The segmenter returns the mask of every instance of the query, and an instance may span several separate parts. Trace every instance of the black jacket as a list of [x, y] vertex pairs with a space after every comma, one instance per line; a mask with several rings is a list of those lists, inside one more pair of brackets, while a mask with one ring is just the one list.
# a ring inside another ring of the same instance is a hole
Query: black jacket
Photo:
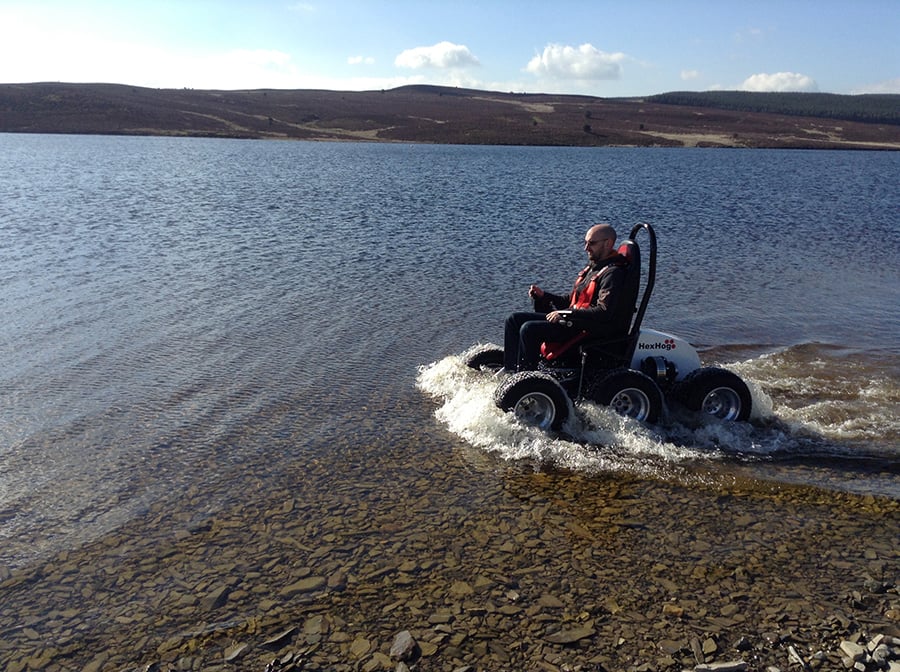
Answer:
[[562, 295], [545, 292], [542, 297], [533, 299], [536, 312], [546, 313], [556, 310], [566, 310], [571, 308], [579, 294], [585, 291], [593, 280], [597, 278], [593, 295], [590, 299], [590, 308], [573, 309], [572, 316], [573, 327], [589, 331], [592, 335], [617, 336], [627, 334], [634, 308], [633, 301], [626, 296], [625, 286], [627, 263], [622, 255], [616, 254], [595, 264], [591, 264], [583, 270], [576, 282], [572, 292], [567, 295]]

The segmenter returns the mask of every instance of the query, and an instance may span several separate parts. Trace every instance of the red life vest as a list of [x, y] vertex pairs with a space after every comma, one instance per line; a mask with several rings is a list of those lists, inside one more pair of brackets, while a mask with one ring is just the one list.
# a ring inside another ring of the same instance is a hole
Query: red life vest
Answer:
[[611, 267], [628, 265], [627, 259], [621, 255], [617, 255], [614, 259], [597, 271], [587, 284], [579, 290], [579, 285], [583, 282], [585, 278], [592, 270], [592, 266], [590, 265], [583, 269], [578, 276], [575, 282], [570, 301], [569, 309], [585, 309], [590, 308], [594, 299], [599, 281], [605, 270]]

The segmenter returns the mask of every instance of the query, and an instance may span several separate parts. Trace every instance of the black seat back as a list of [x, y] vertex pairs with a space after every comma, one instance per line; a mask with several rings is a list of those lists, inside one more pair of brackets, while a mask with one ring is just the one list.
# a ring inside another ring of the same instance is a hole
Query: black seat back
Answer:
[[620, 298], [620, 308], [624, 319], [624, 314], [627, 310], [627, 323], [624, 327], [624, 331], [630, 334], [633, 317], [638, 308], [637, 304], [641, 280], [641, 257], [639, 245], [633, 239], [627, 239], [617, 249], [618, 253], [628, 261], [623, 289], [623, 294]]

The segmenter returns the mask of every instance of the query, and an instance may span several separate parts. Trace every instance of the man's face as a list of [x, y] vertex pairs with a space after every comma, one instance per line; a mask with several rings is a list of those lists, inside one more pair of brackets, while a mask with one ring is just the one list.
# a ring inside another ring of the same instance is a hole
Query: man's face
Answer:
[[584, 240], [584, 248], [588, 255], [590, 262], [595, 263], [609, 256], [610, 250], [612, 243], [611, 239], [600, 234], [595, 233], [592, 235], [588, 234]]

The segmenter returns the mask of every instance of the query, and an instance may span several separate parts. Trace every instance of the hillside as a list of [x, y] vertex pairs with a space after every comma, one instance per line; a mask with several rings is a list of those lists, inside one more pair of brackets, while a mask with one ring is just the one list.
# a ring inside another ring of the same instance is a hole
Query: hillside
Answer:
[[[702, 98], [607, 99], [583, 96], [504, 93], [430, 86], [411, 86], [382, 91], [350, 92], [315, 90], [253, 90], [233, 91], [154, 89], [108, 84], [37, 83], [0, 85], [0, 132], [153, 135], [320, 140], [349, 140], [432, 143], [569, 146], [670, 146], [804, 148], [900, 149], [900, 124], [890, 120], [861, 121], [822, 116], [822, 109], [773, 111], [717, 106]], [[895, 106], [900, 97], [890, 95], [887, 106]]]
[[748, 112], [761, 112], [799, 116], [840, 119], [848, 121], [857, 121], [869, 123], [900, 124], [900, 95], [885, 94], [842, 95], [823, 93], [757, 92], [738, 91], [710, 91], [706, 92], [672, 92], [649, 97], [649, 102], [691, 106], [710, 107]]

